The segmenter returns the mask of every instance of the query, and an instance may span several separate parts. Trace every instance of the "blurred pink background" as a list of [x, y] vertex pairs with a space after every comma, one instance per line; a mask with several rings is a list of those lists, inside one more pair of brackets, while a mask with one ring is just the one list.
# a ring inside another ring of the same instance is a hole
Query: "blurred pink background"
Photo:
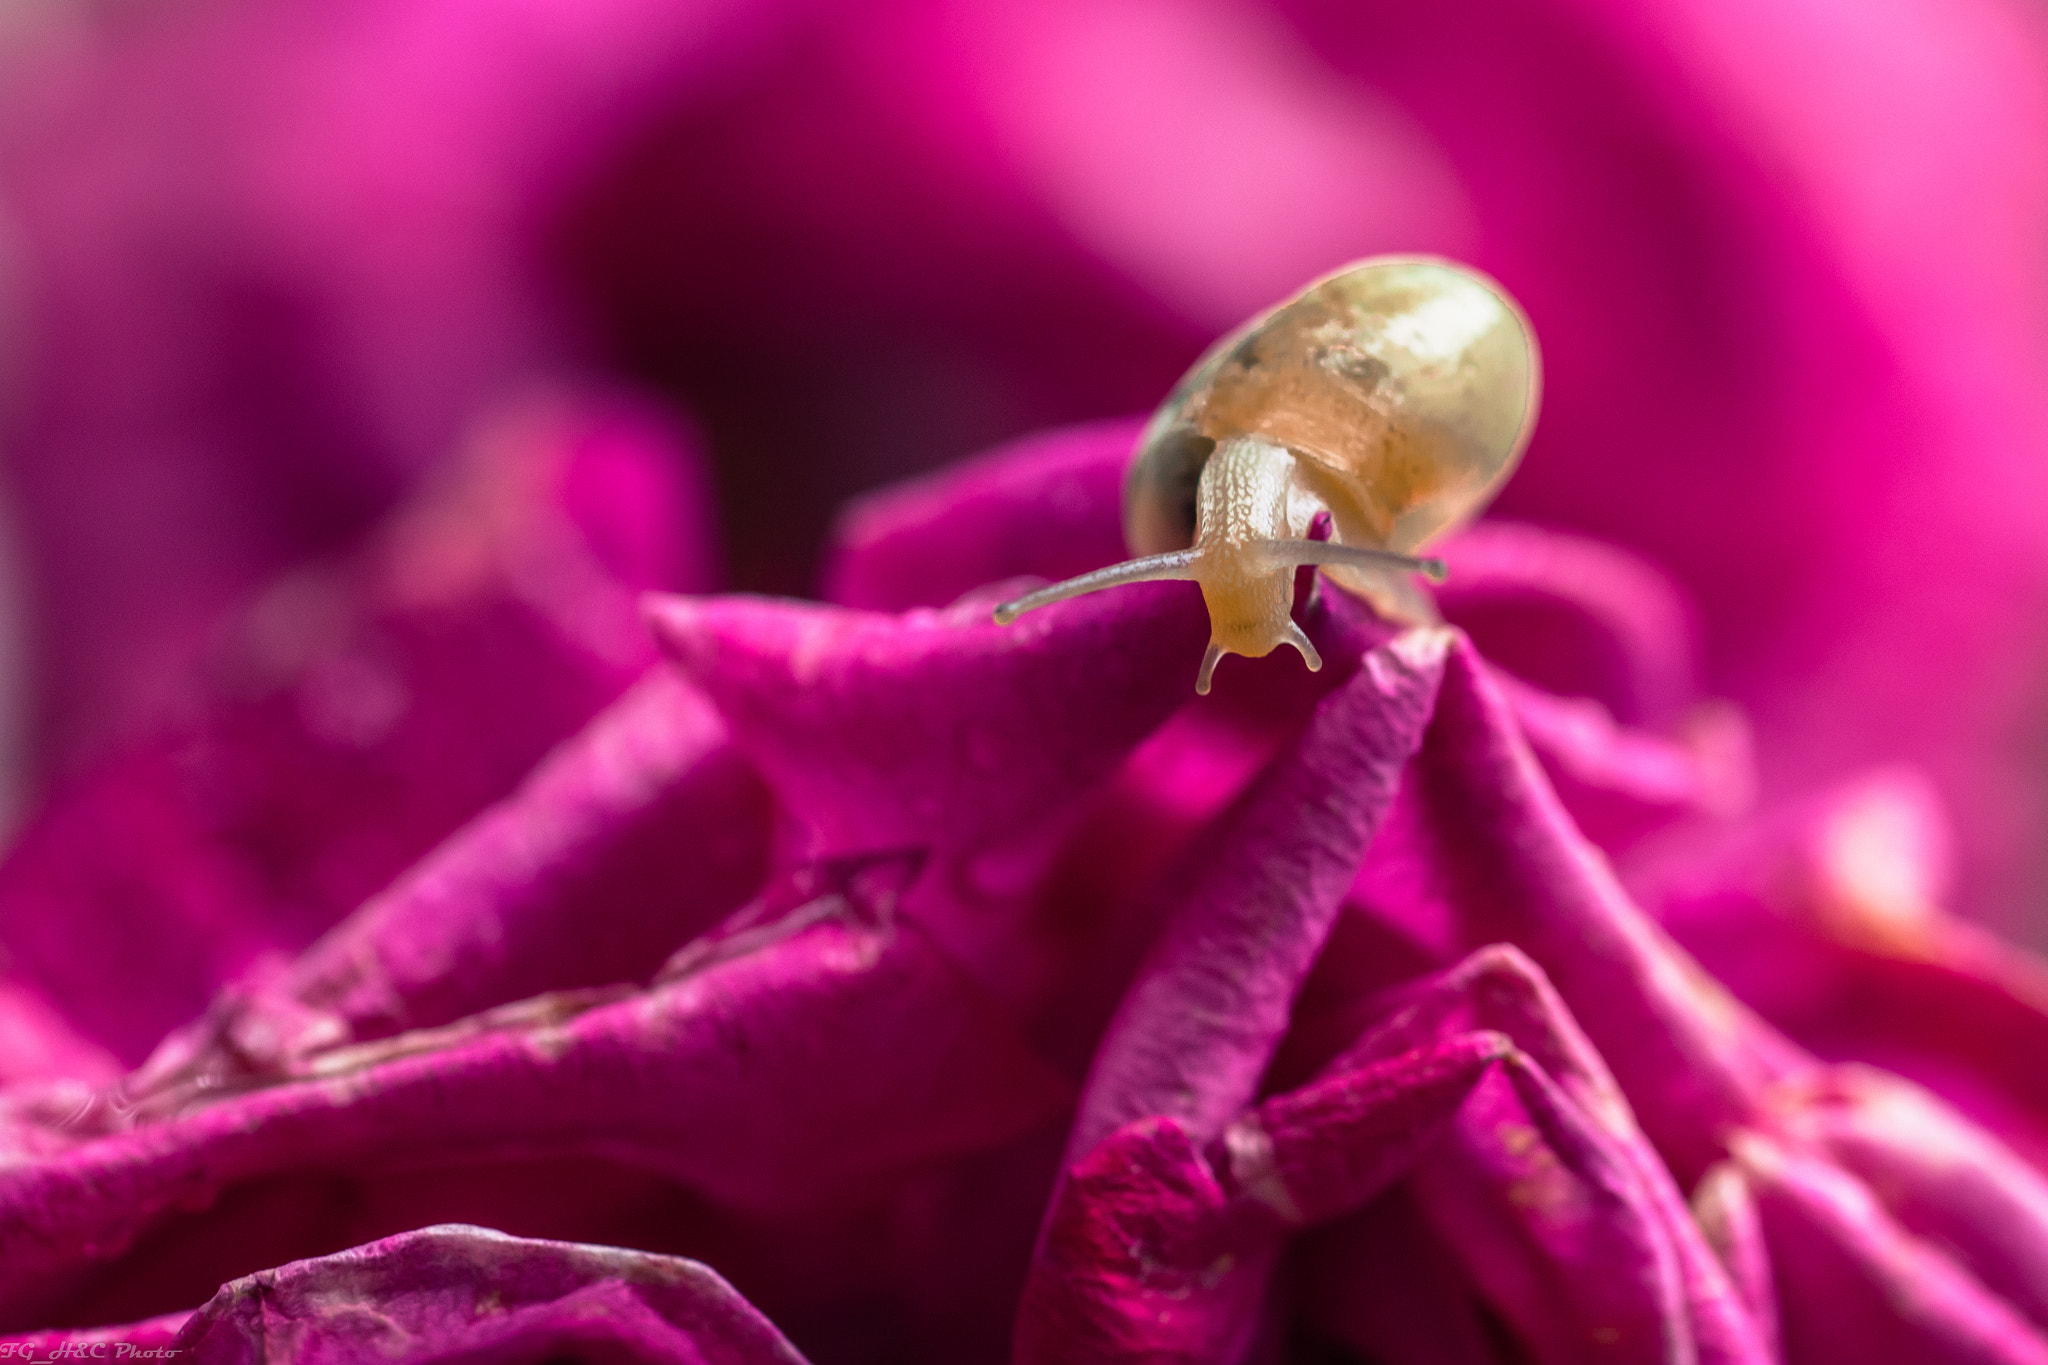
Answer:
[[[8, 557], [0, 679], [11, 802], [25, 810], [173, 715], [221, 634], [290, 571], [349, 554], [428, 477], [534, 404], [647, 412], [684, 491], [709, 488], [700, 548], [740, 590], [811, 592], [833, 512], [851, 494], [1049, 425], [1147, 410], [1212, 336], [1345, 259], [1394, 249], [1452, 254], [1493, 272], [1525, 302], [1544, 345], [1548, 386], [1536, 444], [1495, 512], [1605, 536], [1664, 565], [1695, 597], [1706, 685], [1748, 709], [1766, 793], [1790, 794], [1875, 761], [1912, 764], [1932, 776], [1954, 826], [1957, 907], [2048, 940], [2048, 48], [2048, 15], [2024, 0], [1448, 0], [1444, 3], [894, 0], [828, 5], [761, 0], [162, 0], [149, 4], [14, 1], [0, 30], [0, 425]], [[713, 568], [640, 567], [625, 585], [708, 586]]]

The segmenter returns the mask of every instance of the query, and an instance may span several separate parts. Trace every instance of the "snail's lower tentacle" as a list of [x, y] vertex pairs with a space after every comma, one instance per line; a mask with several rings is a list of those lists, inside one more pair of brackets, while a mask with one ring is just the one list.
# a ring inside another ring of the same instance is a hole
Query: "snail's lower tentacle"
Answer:
[[1292, 645], [1301, 655], [1308, 669], [1312, 672], [1320, 671], [1323, 662], [1317, 649], [1298, 623], [1290, 618], [1287, 623], [1286, 643]]

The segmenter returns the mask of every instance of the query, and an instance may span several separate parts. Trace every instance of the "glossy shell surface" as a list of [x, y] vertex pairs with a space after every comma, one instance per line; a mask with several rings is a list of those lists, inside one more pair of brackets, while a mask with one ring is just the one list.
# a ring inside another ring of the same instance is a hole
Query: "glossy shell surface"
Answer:
[[1541, 372], [1533, 332], [1522, 310], [1498, 284], [1468, 267], [1432, 258], [1384, 256], [1338, 270], [1218, 342], [1175, 388], [1145, 430], [1127, 480], [1124, 503], [1125, 534], [1133, 554], [1155, 554], [1186, 547], [1193, 539], [1195, 492], [1203, 465], [1219, 440], [1259, 435], [1287, 448], [1300, 461], [1300, 476], [1330, 511], [1337, 540], [1408, 553], [1477, 512], [1512, 471], [1535, 423]]

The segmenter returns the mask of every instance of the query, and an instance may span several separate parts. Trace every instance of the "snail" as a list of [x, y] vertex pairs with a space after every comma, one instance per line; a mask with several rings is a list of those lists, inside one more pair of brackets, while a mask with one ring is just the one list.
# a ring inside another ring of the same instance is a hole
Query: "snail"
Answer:
[[[995, 608], [999, 625], [1040, 606], [1121, 584], [1173, 579], [1197, 582], [1210, 616], [1211, 638], [1197, 674], [1196, 693], [1206, 694], [1223, 653], [1260, 657], [1288, 643], [1314, 671], [1322, 660], [1291, 614], [1295, 568], [1309, 564], [1394, 619], [1434, 620], [1434, 606], [1412, 581], [1416, 572], [1441, 582], [1445, 565], [1414, 553], [1478, 512], [1511, 473], [1528, 441], [1538, 406], [1540, 367], [1534, 334], [1523, 311], [1497, 283], [1467, 266], [1428, 257], [1375, 257], [1336, 270], [1214, 344], [1171, 392], [1140, 436], [1123, 489], [1123, 524], [1131, 560], [1054, 584]], [[1323, 522], [1328, 539], [1311, 538]]]

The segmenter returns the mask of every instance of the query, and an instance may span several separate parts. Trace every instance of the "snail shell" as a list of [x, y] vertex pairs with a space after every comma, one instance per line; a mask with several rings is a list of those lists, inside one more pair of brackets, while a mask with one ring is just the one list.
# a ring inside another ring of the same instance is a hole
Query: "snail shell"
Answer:
[[[1196, 685], [1203, 693], [1222, 653], [1262, 656], [1284, 642], [1300, 650], [1312, 669], [1321, 662], [1290, 614], [1293, 569], [1307, 562], [1397, 619], [1431, 619], [1434, 609], [1412, 581], [1417, 571], [1441, 578], [1442, 566], [1413, 554], [1479, 511], [1511, 473], [1535, 424], [1541, 370], [1534, 335], [1523, 311], [1497, 283], [1467, 267], [1431, 257], [1379, 257], [1338, 270], [1219, 341], [1176, 386], [1143, 432], [1124, 489], [1124, 530], [1135, 559], [1043, 590], [997, 609], [999, 622], [1038, 605], [1125, 582], [1184, 577], [1201, 585], [1213, 633]], [[1328, 540], [1308, 538], [1322, 516], [1327, 516]]]

